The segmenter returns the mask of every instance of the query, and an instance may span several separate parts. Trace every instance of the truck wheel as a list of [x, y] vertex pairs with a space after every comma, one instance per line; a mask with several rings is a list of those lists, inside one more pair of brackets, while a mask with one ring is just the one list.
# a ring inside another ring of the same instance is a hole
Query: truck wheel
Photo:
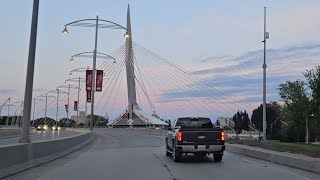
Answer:
[[169, 152], [168, 145], [166, 145], [166, 156], [171, 156], [172, 154], [173, 153]]
[[174, 145], [173, 151], [173, 155], [172, 153], [173, 157], [173, 161], [176, 162], [182, 161], [181, 160], [182, 154], [183, 153], [179, 152], [178, 151]]
[[214, 154], [213, 157], [215, 162], [221, 162], [222, 160], [223, 154]]

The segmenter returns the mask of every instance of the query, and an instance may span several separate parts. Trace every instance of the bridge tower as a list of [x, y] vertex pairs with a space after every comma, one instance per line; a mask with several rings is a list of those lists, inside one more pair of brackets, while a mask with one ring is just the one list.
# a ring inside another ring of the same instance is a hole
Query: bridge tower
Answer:
[[128, 4], [127, 15], [127, 33], [129, 36], [130, 37], [126, 38], [126, 72], [127, 82], [128, 100], [128, 117], [129, 119], [133, 119], [133, 112], [137, 105], [136, 98], [136, 88], [135, 84], [134, 67], [133, 55], [132, 44], [131, 22], [130, 19], [130, 8]]
[[115, 119], [114, 119], [110, 125], [117, 126], [126, 126], [128, 125], [128, 121], [130, 118], [133, 122], [133, 125], [136, 126], [159, 125], [167, 125], [167, 124], [159, 119], [148, 114], [143, 111], [139, 106], [136, 100], [136, 89], [134, 69], [133, 51], [132, 38], [131, 26], [130, 13], [130, 8], [128, 4], [127, 15], [127, 34], [130, 36], [126, 38], [126, 52], [125, 57], [126, 69], [127, 85], [128, 101], [128, 105], [125, 111], [124, 111]]

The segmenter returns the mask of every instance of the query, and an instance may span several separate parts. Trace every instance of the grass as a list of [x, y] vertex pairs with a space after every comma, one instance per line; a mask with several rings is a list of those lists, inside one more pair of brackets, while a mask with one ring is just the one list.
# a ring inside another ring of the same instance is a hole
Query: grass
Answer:
[[298, 142], [299, 143], [288, 143], [277, 141], [269, 141], [266, 143], [260, 142], [262, 141], [244, 140], [227, 140], [228, 143], [233, 144], [240, 144], [257, 147], [283, 152], [289, 152], [294, 153], [307, 155], [307, 156], [320, 158], [320, 145], [316, 144], [306, 144]]

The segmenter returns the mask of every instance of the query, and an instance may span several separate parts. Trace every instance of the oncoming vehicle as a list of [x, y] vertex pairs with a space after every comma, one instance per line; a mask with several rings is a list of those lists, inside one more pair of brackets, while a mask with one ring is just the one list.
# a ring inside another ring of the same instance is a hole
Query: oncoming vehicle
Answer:
[[213, 154], [214, 161], [219, 162], [222, 160], [224, 149], [225, 151], [225, 143], [226, 135], [224, 131], [220, 128], [213, 127], [214, 126], [209, 118], [199, 117], [184, 117], [178, 119], [169, 130], [166, 139], [166, 156], [173, 156], [173, 160], [176, 162], [180, 161], [183, 154], [191, 153], [197, 156], [205, 156], [208, 154]]

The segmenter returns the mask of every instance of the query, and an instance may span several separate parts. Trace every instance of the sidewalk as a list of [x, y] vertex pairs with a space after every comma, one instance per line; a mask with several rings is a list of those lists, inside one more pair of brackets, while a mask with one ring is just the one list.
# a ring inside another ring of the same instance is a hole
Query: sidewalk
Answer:
[[301, 154], [297, 154], [286, 152], [282, 152], [265, 149], [261, 148], [244, 145], [236, 144], [228, 144], [227, 142], [226, 146], [226, 150], [230, 151], [231, 152], [245, 155], [251, 157], [268, 161], [296, 168], [314, 172], [320, 173], [320, 158], [315, 158], [306, 156]]

